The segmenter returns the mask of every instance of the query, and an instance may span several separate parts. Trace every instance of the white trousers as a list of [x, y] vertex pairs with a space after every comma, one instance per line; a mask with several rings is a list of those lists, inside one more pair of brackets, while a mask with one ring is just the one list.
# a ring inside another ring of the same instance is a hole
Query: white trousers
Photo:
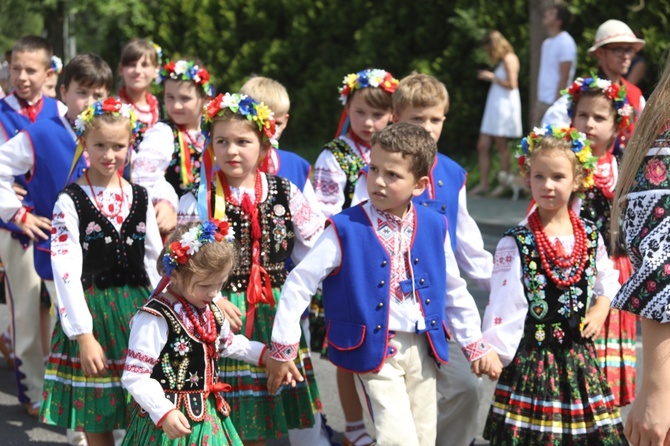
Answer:
[[437, 437], [436, 446], [469, 446], [476, 435], [478, 424], [478, 413], [482, 392], [481, 380], [470, 371], [470, 364], [461, 350], [460, 346], [452, 338], [449, 342], [449, 364], [441, 366], [437, 373]]
[[381, 446], [434, 446], [436, 438], [437, 402], [436, 393], [436, 374], [437, 366], [434, 359], [429, 356], [429, 347], [426, 335], [403, 332], [398, 332], [389, 342], [389, 346], [397, 351], [395, 355], [387, 358], [381, 370], [377, 373], [356, 374], [356, 385], [363, 407], [367, 407], [373, 422], [377, 444]]
[[0, 255], [5, 269], [6, 293], [10, 315], [10, 319], [16, 366], [16, 372], [18, 391], [18, 398], [21, 403], [30, 403], [40, 402], [45, 369], [41, 341], [40, 314], [40, 279], [35, 270], [33, 259], [33, 248], [32, 244], [25, 250], [16, 239], [12, 238], [10, 231], [2, 229], [0, 233]]

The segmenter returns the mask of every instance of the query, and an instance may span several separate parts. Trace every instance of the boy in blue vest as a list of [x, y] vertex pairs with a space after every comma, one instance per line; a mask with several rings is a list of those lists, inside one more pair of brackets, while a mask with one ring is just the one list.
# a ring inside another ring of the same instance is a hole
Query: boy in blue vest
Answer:
[[335, 365], [355, 373], [359, 394], [369, 411], [374, 424], [378, 444], [435, 446], [437, 413], [436, 388], [437, 363], [447, 363], [449, 356], [448, 336], [455, 336], [476, 375], [487, 373], [492, 380], [498, 377], [502, 364], [482, 336], [478, 310], [458, 271], [444, 215], [413, 204], [412, 199], [423, 194], [429, 182], [429, 171], [435, 160], [436, 144], [428, 131], [414, 124], [397, 123], [373, 135], [368, 183], [369, 200], [330, 218], [328, 227], [304, 260], [291, 272], [283, 288], [272, 333], [271, 355], [267, 365], [269, 391], [274, 392], [289, 375], [300, 379], [293, 361], [300, 336], [299, 318], [318, 286], [322, 284], [330, 359]]
[[[482, 236], [475, 221], [469, 214], [466, 204], [466, 172], [460, 165], [444, 154], [437, 153], [429, 175], [428, 185], [423, 193], [413, 199], [414, 203], [426, 207], [446, 216], [452, 246], [459, 268], [485, 291], [489, 292], [493, 261], [490, 253], [485, 250]], [[437, 444], [443, 446], [468, 446], [475, 436], [477, 429], [477, 418], [481, 397], [481, 384], [479, 379], [469, 372], [469, 365], [462, 355], [457, 355], [460, 346], [452, 338], [449, 342], [451, 360], [449, 366], [440, 368], [437, 375], [438, 407]], [[393, 122], [410, 122], [421, 126], [429, 132], [435, 141], [439, 140], [449, 107], [449, 96], [444, 84], [432, 76], [414, 73], [402, 79], [393, 95]], [[355, 189], [354, 204], [368, 198], [366, 172], [362, 174]]]
[[[19, 228], [6, 220], [0, 220], [0, 257], [4, 263], [6, 295], [14, 317], [10, 320], [15, 359], [15, 372], [17, 380], [19, 401], [24, 405], [30, 414], [38, 415], [33, 403], [40, 401], [41, 382], [44, 371], [43, 358], [44, 354], [38, 325], [39, 315], [40, 280], [33, 266], [33, 253], [30, 240]], [[66, 110], [65, 106], [54, 99], [42, 96], [43, 84], [54, 75], [51, 67], [52, 47], [46, 39], [36, 36], [24, 36], [16, 42], [11, 53], [10, 75], [11, 93], [0, 101], [0, 144], [4, 143], [25, 128], [35, 122], [63, 115]], [[15, 320], [15, 316], [25, 314], [26, 308], [34, 305], [37, 317]], [[18, 190], [26, 190], [27, 180], [22, 174], [15, 178]], [[22, 198], [26, 206], [32, 206], [31, 197], [29, 193]], [[11, 199], [18, 200], [13, 191]]]
[[[22, 234], [33, 242], [34, 249], [29, 248], [23, 251], [31, 263], [23, 266], [23, 276], [30, 272], [38, 276], [38, 293], [19, 295], [13, 302], [11, 319], [14, 327], [14, 336], [20, 343], [28, 339], [33, 343], [21, 359], [22, 364], [31, 366], [25, 370], [17, 363], [17, 378], [22, 378], [19, 383], [19, 398], [26, 404], [30, 412], [39, 412], [44, 371], [44, 365], [40, 339], [40, 330], [49, 330], [49, 323], [42, 327], [34, 321], [40, 320], [39, 278], [43, 279], [52, 300], [56, 298], [50, 261], [50, 241], [52, 212], [58, 193], [67, 183], [77, 144], [73, 124], [78, 114], [91, 103], [107, 97], [113, 85], [113, 74], [107, 63], [95, 54], [83, 54], [75, 57], [64, 69], [61, 95], [68, 108], [65, 116], [53, 116], [30, 125], [0, 147], [0, 218], [13, 223]], [[13, 190], [15, 179], [27, 175], [30, 179], [24, 186], [31, 201], [30, 206], [18, 199]], [[69, 180], [75, 180], [86, 165], [82, 157]], [[10, 286], [14, 286], [13, 278], [10, 274]]]

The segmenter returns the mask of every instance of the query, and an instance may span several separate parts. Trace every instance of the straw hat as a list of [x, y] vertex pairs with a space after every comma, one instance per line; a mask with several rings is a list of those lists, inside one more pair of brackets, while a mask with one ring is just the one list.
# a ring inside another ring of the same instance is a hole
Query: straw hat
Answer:
[[601, 24], [597, 30], [593, 46], [588, 49], [589, 56], [602, 46], [612, 43], [632, 43], [637, 51], [641, 50], [645, 45], [645, 41], [636, 37], [631, 28], [622, 21], [612, 19]]

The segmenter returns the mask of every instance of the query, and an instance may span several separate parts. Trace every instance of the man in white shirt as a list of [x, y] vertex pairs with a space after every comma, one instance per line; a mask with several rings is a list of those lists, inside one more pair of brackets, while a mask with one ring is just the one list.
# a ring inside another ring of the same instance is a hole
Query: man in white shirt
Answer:
[[560, 96], [560, 90], [568, 87], [574, 78], [577, 59], [577, 48], [574, 40], [564, 29], [569, 22], [571, 17], [569, 10], [563, 5], [555, 5], [545, 11], [543, 18], [543, 25], [548, 33], [549, 37], [543, 41], [542, 47], [537, 86], [537, 98], [534, 105], [532, 122], [533, 126], [539, 126], [542, 118], [547, 110]]

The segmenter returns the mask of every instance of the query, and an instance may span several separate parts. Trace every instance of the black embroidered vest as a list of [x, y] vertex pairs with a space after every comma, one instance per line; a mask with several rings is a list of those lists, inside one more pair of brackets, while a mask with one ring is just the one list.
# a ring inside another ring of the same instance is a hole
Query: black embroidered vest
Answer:
[[[284, 283], [287, 273], [285, 267], [285, 263], [293, 249], [295, 235], [289, 206], [290, 190], [290, 182], [286, 179], [266, 174], [268, 185], [268, 194], [267, 199], [258, 205], [262, 236], [260, 243], [260, 263], [267, 271], [271, 279], [271, 285], [276, 288]], [[226, 203], [226, 215], [234, 231], [236, 240], [242, 248], [239, 252], [236, 266], [223, 290], [235, 292], [246, 291], [252, 263], [251, 248], [251, 223], [242, 212], [240, 206], [234, 206], [230, 203]]]
[[67, 186], [61, 193], [65, 193], [73, 200], [79, 219], [80, 241], [83, 257], [82, 283], [85, 289], [94, 285], [99, 289], [128, 285], [133, 286], [149, 286], [150, 282], [144, 266], [146, 227], [146, 217], [148, 202], [146, 189], [137, 185], [132, 185], [133, 197], [129, 215], [123, 223], [120, 234], [108, 219], [101, 213], [79, 185], [74, 183]]
[[[173, 403], [177, 409], [185, 407], [190, 419], [194, 421], [203, 421], [207, 413], [205, 403], [210, 393], [210, 386], [217, 383], [219, 374], [218, 363], [218, 357], [208, 357], [206, 346], [196, 335], [189, 332], [173, 309], [172, 304], [160, 296], [151, 299], [141, 310], [164, 318], [168, 326], [168, 334], [167, 341], [158, 358], [158, 362], [153, 368], [151, 378], [159, 382], [165, 393], [165, 397]], [[210, 308], [215, 318], [217, 333], [221, 330], [224, 320], [221, 312], [215, 304], [210, 304]], [[230, 406], [224, 402], [222, 414], [227, 417], [230, 412]], [[216, 343], [216, 351], [220, 350], [218, 337]]]
[[595, 255], [597, 250], [598, 234], [595, 224], [587, 220], [583, 220], [587, 236], [587, 259], [580, 281], [563, 291], [548, 277], [543, 268], [533, 233], [528, 228], [521, 226], [506, 231], [505, 235], [514, 237], [520, 253], [522, 268], [522, 278], [525, 294], [528, 301], [528, 311], [524, 325], [524, 334], [519, 347], [519, 351], [540, 347], [557, 348], [568, 346], [573, 342], [584, 342], [581, 336], [581, 324], [593, 295], [596, 273]]
[[172, 122], [168, 120], [163, 122], [168, 125], [172, 129], [174, 141], [174, 147], [172, 156], [165, 174], [166, 181], [173, 187], [179, 198], [199, 183], [200, 173], [201, 152], [198, 151], [197, 147], [186, 138], [190, 155], [190, 160], [194, 182], [183, 187], [180, 174], [181, 162], [181, 151], [179, 135], [179, 128]]

